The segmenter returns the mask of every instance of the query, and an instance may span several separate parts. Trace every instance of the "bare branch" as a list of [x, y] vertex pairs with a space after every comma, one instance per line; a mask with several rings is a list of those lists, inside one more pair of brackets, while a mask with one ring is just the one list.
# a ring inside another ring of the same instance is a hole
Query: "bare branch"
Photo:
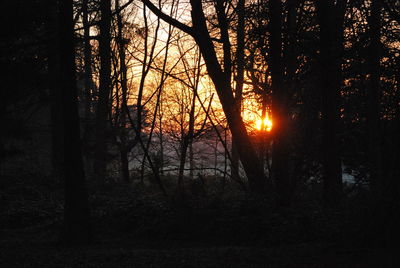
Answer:
[[193, 36], [194, 34], [193, 28], [182, 23], [168, 15], [164, 13], [158, 8], [149, 0], [142, 0], [142, 1], [153, 13], [166, 22], [177, 28], [190, 35]]

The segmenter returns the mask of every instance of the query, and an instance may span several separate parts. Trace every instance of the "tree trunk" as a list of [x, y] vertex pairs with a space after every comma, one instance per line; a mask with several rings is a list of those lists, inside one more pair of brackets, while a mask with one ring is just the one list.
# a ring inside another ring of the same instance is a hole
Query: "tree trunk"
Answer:
[[64, 146], [63, 151], [64, 155], [63, 174], [65, 185], [64, 223], [61, 235], [62, 241], [72, 244], [88, 243], [91, 238], [90, 216], [88, 198], [83, 167], [83, 163], [80, 140], [80, 129], [77, 102], [77, 88], [75, 78], [74, 36], [73, 25], [73, 0], [67, 0], [63, 1], [59, 1], [59, 49], [60, 57], [59, 88], [61, 92], [60, 97], [57, 101], [62, 109], [62, 120], [57, 123], [63, 124], [63, 136]]
[[111, 38], [110, 34], [111, 20], [111, 0], [100, 0], [100, 10], [101, 14], [100, 27], [99, 52], [100, 56], [100, 79], [98, 99], [96, 113], [96, 138], [94, 166], [94, 172], [97, 177], [96, 179], [101, 182], [105, 182], [107, 170], [107, 155], [108, 141], [107, 137], [108, 121], [109, 99], [111, 88], [111, 50], [110, 46]]
[[263, 130], [259, 133], [261, 134], [260, 138], [261, 139], [257, 141], [261, 144], [258, 147], [258, 151], [260, 163], [261, 166], [264, 171], [265, 169], [266, 151], [268, 146], [267, 142], [267, 138], [265, 130], [264, 118], [266, 118], [267, 114], [267, 101], [266, 94], [262, 94], [262, 102], [261, 117], [262, 119], [260, 129]]
[[[237, 58], [236, 67], [236, 79], [235, 98], [237, 106], [239, 111], [241, 111], [242, 102], [242, 98], [244, 78], [244, 47], [245, 39], [244, 35], [245, 17], [245, 0], [239, 0], [237, 6], [238, 23], [237, 26], [237, 45], [236, 60]], [[231, 176], [237, 179], [239, 178], [239, 158], [238, 151], [235, 144], [236, 142], [232, 137], [232, 149]]]
[[163, 115], [161, 111], [162, 111], [162, 108], [163, 102], [161, 98], [160, 102], [159, 117], [159, 134], [160, 152], [160, 160], [159, 158], [160, 166], [159, 170], [161, 176], [164, 175], [164, 170], [163, 172], [164, 166], [164, 137], [162, 123], [163, 123], [162, 121]]
[[317, 9], [320, 28], [320, 61], [321, 65], [320, 72], [321, 90], [322, 134], [322, 152], [324, 201], [326, 206], [334, 206], [339, 203], [342, 192], [342, 179], [341, 162], [339, 148], [339, 140], [337, 135], [339, 118], [339, 100], [341, 85], [341, 59], [343, 48], [343, 22], [345, 1], [343, 0], [336, 3], [332, 0], [327, 1], [317, 1]]
[[[194, 134], [195, 112], [196, 103], [197, 89], [197, 81], [196, 84], [193, 90], [193, 94], [191, 108], [189, 115], [189, 121], [188, 132], [185, 134], [183, 130], [183, 138], [181, 150], [180, 161], [179, 171], [178, 182], [179, 189], [182, 194], [183, 188], [183, 184], [184, 170], [186, 159], [187, 151], [190, 146], [191, 148], [191, 146], [193, 139]], [[191, 159], [192, 162], [192, 158]]]
[[57, 41], [58, 32], [57, 4], [51, 0], [46, 0], [49, 7], [47, 15], [47, 35], [50, 36], [53, 42], [49, 42], [48, 47], [48, 66], [49, 70], [48, 74], [50, 87], [51, 107], [51, 134], [52, 132], [51, 140], [51, 161], [52, 167], [51, 174], [54, 179], [62, 179], [63, 151], [63, 126], [59, 123], [62, 119], [62, 108], [59, 104], [59, 100], [62, 99], [62, 93], [59, 87], [59, 81], [58, 81], [60, 70], [60, 57], [58, 47], [53, 43]]
[[88, 4], [88, 0], [83, 0], [82, 5], [82, 22], [84, 30], [84, 86], [85, 90], [84, 94], [85, 98], [84, 100], [85, 108], [85, 121], [83, 133], [85, 143], [89, 143], [91, 135], [92, 123], [91, 125], [92, 113], [92, 106], [91, 108], [92, 102], [93, 85], [92, 74], [92, 50], [90, 42], [90, 30], [89, 19]]
[[193, 144], [193, 140], [189, 145], [189, 175], [190, 179], [194, 180], [194, 170], [195, 166], [194, 157]]
[[274, 136], [272, 154], [272, 175], [276, 184], [277, 190], [281, 204], [288, 204], [291, 200], [288, 162], [289, 151], [288, 136], [288, 126], [289, 122], [288, 115], [288, 96], [287, 89], [284, 85], [283, 44], [282, 39], [282, 23], [283, 17], [282, 2], [279, 0], [269, 0], [270, 24], [270, 63], [272, 86], [272, 115], [274, 123]]
[[[123, 26], [121, 13], [117, 11], [117, 21], [118, 35], [117, 35], [120, 66], [121, 85], [122, 93], [122, 100], [121, 107], [120, 122], [119, 126], [120, 130], [119, 134], [120, 136], [120, 146], [121, 168], [122, 178], [124, 182], [129, 183], [130, 181], [129, 167], [127, 142], [126, 123], [127, 115], [128, 111], [127, 100], [128, 89], [127, 82], [127, 69], [126, 64], [125, 45], [125, 41], [123, 37]], [[115, 0], [115, 9], [118, 10], [119, 8], [119, 0]]]
[[381, 189], [382, 177], [380, 138], [380, 100], [381, 96], [380, 91], [380, 72], [381, 44], [380, 40], [381, 36], [380, 32], [381, 24], [381, 1], [373, 0], [371, 3], [371, 13], [368, 21], [369, 25], [369, 34], [370, 40], [368, 57], [369, 73], [369, 85], [367, 93], [368, 110], [367, 115], [367, 128], [369, 148], [368, 156], [369, 160], [369, 168], [371, 189], [377, 194]]
[[[290, 111], [290, 101], [295, 93], [297, 85], [295, 81], [297, 66], [297, 61], [298, 53], [296, 49], [297, 43], [297, 39], [296, 39], [298, 8], [301, 1], [297, 0], [290, 0], [286, 2], [286, 27], [284, 27], [286, 30], [283, 35], [285, 37], [284, 44], [283, 58], [285, 74], [283, 87], [285, 88], [287, 96], [285, 105], [286, 113], [286, 130], [284, 134], [284, 137], [286, 144], [287, 163], [292, 162], [292, 155], [293, 147], [291, 142], [293, 139], [292, 133], [293, 133], [292, 125], [289, 112]], [[291, 166], [288, 170], [288, 201], [290, 202], [294, 193], [297, 181], [295, 179], [296, 174], [294, 166]]]

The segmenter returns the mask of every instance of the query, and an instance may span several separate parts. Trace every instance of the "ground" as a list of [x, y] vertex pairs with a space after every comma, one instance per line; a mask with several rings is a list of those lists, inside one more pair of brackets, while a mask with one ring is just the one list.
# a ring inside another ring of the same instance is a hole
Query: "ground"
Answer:
[[[156, 241], [148, 242], [131, 241], [123, 244], [104, 242], [98, 242], [91, 245], [71, 248], [50, 242], [44, 243], [40, 241], [28, 243], [24, 241], [10, 243], [3, 240], [0, 253], [1, 267], [353, 267], [398, 267], [399, 263], [394, 252], [380, 249], [340, 249], [327, 245], [311, 245], [307, 244], [291, 245], [283, 245], [271, 247], [218, 246], [206, 245], [192, 247], [188, 245], [183, 246], [175, 245], [169, 245], [168, 241], [161, 241], [158, 245]], [[29, 236], [29, 232], [20, 230], [23, 234], [14, 232], [18, 237]], [[31, 233], [29, 238], [35, 238]]]
[[0, 267], [400, 267], [396, 249], [377, 243], [370, 243], [362, 237], [365, 232], [362, 227], [368, 226], [362, 213], [362, 201], [355, 199], [349, 200], [346, 206], [328, 211], [320, 207], [318, 203], [303, 199], [290, 208], [275, 207], [270, 198], [260, 197], [255, 198], [252, 194], [242, 192], [228, 185], [223, 192], [219, 192], [220, 188], [209, 185], [204, 189], [192, 190], [184, 197], [162, 196], [156, 188], [136, 185], [118, 185], [103, 187], [91, 187], [90, 199], [92, 215], [94, 239], [91, 245], [69, 247], [61, 244], [57, 239], [62, 219], [62, 188], [51, 184], [43, 187], [37, 184], [29, 186], [29, 181], [18, 184], [18, 180], [13, 182], [8, 190], [1, 192], [2, 201], [0, 244]]

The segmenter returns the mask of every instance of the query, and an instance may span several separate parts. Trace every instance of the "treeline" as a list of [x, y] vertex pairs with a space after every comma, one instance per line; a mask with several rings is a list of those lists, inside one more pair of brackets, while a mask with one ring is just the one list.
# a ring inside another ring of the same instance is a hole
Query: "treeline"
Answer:
[[[1, 62], [7, 68], [2, 82], [1, 115], [5, 129], [1, 135], [1, 167], [6, 172], [18, 147], [14, 144], [33, 135], [23, 127], [29, 124], [29, 115], [41, 112], [39, 121], [47, 117], [51, 131], [51, 174], [65, 182], [65, 219], [64, 238], [73, 243], [90, 241], [89, 207], [86, 186], [87, 178], [102, 184], [110, 177], [111, 162], [117, 164], [122, 183], [131, 183], [133, 176], [130, 166], [139, 150], [139, 176], [143, 179], [146, 168], [165, 196], [169, 194], [162, 180], [167, 156], [166, 147], [173, 147], [177, 156], [177, 192], [185, 193], [185, 165], [189, 162], [191, 178], [196, 165], [193, 144], [214, 134], [224, 148], [224, 157], [229, 163], [230, 178], [255, 195], [272, 195], [280, 206], [289, 206], [306, 191], [311, 181], [321, 186], [321, 202], [328, 208], [338, 207], [349, 191], [343, 184], [343, 172], [350, 173], [356, 180], [351, 190], [366, 189], [375, 201], [375, 211], [386, 211], [380, 217], [386, 220], [399, 209], [400, 142], [397, 137], [400, 130], [399, 58], [400, 48], [400, 4], [395, 0], [347, 1], [266, 0], [262, 1], [200, 1], [192, 0], [188, 3], [119, 0], [43, 1], [11, 1], [5, 1], [6, 15], [2, 17]], [[261, 116], [272, 115], [274, 129], [263, 138], [261, 145], [254, 146], [254, 137], [244, 115], [250, 98], [255, 98], [250, 103], [261, 109]], [[229, 129], [231, 138], [227, 139], [223, 129]]]

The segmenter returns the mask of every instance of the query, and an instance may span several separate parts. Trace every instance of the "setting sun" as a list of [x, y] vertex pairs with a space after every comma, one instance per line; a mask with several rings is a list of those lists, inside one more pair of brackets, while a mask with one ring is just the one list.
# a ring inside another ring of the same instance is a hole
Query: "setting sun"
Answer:
[[268, 132], [270, 132], [272, 129], [273, 123], [271, 119], [269, 118], [268, 113], [264, 119], [258, 119], [256, 122], [256, 126], [257, 130], [264, 130]]

